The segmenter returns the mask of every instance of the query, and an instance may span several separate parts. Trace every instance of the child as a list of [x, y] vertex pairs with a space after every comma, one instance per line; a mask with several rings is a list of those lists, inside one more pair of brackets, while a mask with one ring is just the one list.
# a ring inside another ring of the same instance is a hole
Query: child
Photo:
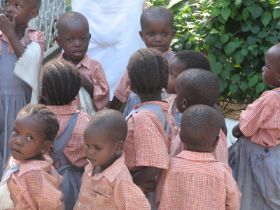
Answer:
[[101, 65], [98, 61], [92, 59], [87, 55], [87, 51], [89, 43], [91, 37], [89, 33], [89, 27], [87, 19], [81, 14], [76, 12], [68, 12], [59, 18], [57, 25], [58, 35], [56, 40], [59, 45], [63, 50], [63, 54], [60, 57], [64, 59], [71, 62], [76, 65], [81, 75], [82, 87], [81, 91], [79, 93], [79, 98], [78, 103], [81, 109], [91, 115], [95, 112], [104, 108], [108, 104], [109, 98], [109, 87], [103, 69]]
[[[180, 125], [182, 112], [181, 114], [176, 108], [176, 97], [177, 97], [175, 89], [175, 83], [176, 79], [179, 75], [181, 73], [186, 70], [194, 68], [203, 69], [210, 71], [211, 71], [210, 64], [207, 58], [203, 53], [190, 50], [186, 50], [177, 53], [173, 56], [169, 62], [169, 72], [168, 85], [167, 92], [172, 95], [170, 95], [166, 100], [169, 104], [169, 112], [172, 117], [173, 115], [173, 119], [171, 122], [172, 136], [171, 138], [173, 141], [178, 134], [178, 132]], [[221, 119], [223, 123], [222, 126], [222, 130], [224, 131], [225, 135], [227, 134], [227, 130], [223, 114], [220, 109], [217, 105], [215, 105], [215, 109], [217, 110], [220, 115]]]
[[254, 209], [280, 209], [280, 200], [279, 196], [280, 192], [279, 171], [280, 165], [279, 166], [280, 151], [279, 142], [280, 132], [280, 117], [279, 113], [280, 95], [280, 44], [276, 44], [267, 51], [265, 55], [265, 65], [262, 69], [262, 75], [264, 83], [270, 86], [278, 87], [272, 90], [266, 91], [243, 111], [240, 116], [240, 122], [233, 130], [233, 135], [240, 139], [232, 146], [234, 151], [229, 160], [237, 182], [242, 194], [241, 203], [241, 210]]
[[3, 168], [9, 154], [8, 142], [13, 126], [16, 115], [20, 109], [30, 102], [37, 103], [38, 83], [38, 78], [41, 60], [44, 49], [44, 39], [42, 33], [28, 27], [28, 22], [33, 18], [37, 16], [39, 11], [41, 0], [18, 1], [10, 0], [5, 0], [3, 3], [3, 14], [0, 14], [0, 87], [0, 171], [0, 176], [1, 178]]
[[221, 123], [219, 116], [216, 110], [206, 105], [195, 105], [186, 109], [182, 117], [180, 137], [187, 149], [183, 151], [174, 158], [172, 158], [167, 174], [163, 189], [159, 210], [180, 210], [184, 209], [215, 210], [238, 210], [240, 206], [240, 193], [236, 183], [232, 176], [230, 168], [226, 164], [216, 161], [212, 153], [213, 153], [218, 142]]
[[105, 110], [96, 114], [89, 123], [84, 133], [87, 153], [87, 156], [89, 163], [86, 167], [83, 177], [81, 190], [75, 209], [87, 210], [91, 209], [98, 210], [110, 209], [111, 210], [146, 210], [150, 209], [149, 204], [141, 190], [134, 184], [130, 174], [125, 164], [124, 156], [122, 151], [124, 142], [127, 134], [127, 124], [125, 120], [119, 112], [111, 110]]
[[51, 149], [52, 143], [56, 135], [59, 128], [58, 122], [54, 114], [48, 110], [44, 105], [28, 105], [21, 109], [16, 118], [14, 128], [11, 136], [10, 143], [11, 157], [0, 184], [0, 209], [34, 210], [44, 210], [42, 209], [57, 210], [64, 209], [63, 202], [62, 203], [63, 195], [60, 190], [60, 186], [62, 179], [52, 166], [52, 160], [47, 154]]
[[[141, 30], [139, 33], [147, 48], [153, 48], [158, 50], [163, 53], [167, 60], [171, 59], [174, 54], [170, 48], [170, 44], [175, 34], [173, 15], [170, 11], [163, 7], [152, 7], [147, 9], [142, 13], [140, 21], [141, 25]], [[126, 70], [122, 77], [118, 86], [115, 91], [115, 95], [111, 103], [110, 107], [115, 109], [119, 109], [123, 103], [127, 102], [127, 106], [124, 115], [126, 116], [132, 110], [134, 106], [140, 103], [139, 97], [134, 95], [135, 94], [130, 95], [131, 91], [128, 78], [128, 73]]]
[[76, 104], [73, 101], [78, 93], [81, 86], [81, 82], [80, 75], [75, 66], [68, 62], [58, 59], [59, 60], [54, 60], [45, 65], [43, 69], [42, 80], [42, 90], [41, 103], [48, 105], [48, 107], [57, 117], [60, 125], [60, 129], [54, 142], [52, 155], [51, 155], [54, 161], [54, 166], [63, 177], [62, 188], [64, 194], [65, 210], [73, 209], [79, 193], [81, 183], [81, 179], [85, 165], [87, 164], [83, 135], [86, 125], [89, 120], [89, 116], [85, 113], [78, 111]]
[[[219, 86], [218, 79], [212, 72], [201, 69], [190, 69], [181, 73], [177, 78], [175, 87], [177, 95], [176, 105], [179, 112], [184, 113], [185, 109], [192, 105], [200, 104], [207, 105], [213, 107], [218, 99], [219, 93]], [[217, 160], [226, 164], [228, 163], [228, 149], [226, 137], [221, 129], [220, 136], [220, 140], [215, 151], [214, 152], [214, 156]], [[171, 156], [175, 156], [184, 150], [184, 145], [181, 143], [179, 135], [172, 143], [171, 148]]]
[[161, 100], [161, 90], [167, 86], [168, 68], [167, 60], [156, 49], [141, 49], [132, 55], [128, 64], [128, 73], [131, 84], [131, 90], [139, 95], [142, 104], [137, 105], [130, 115], [128, 117], [128, 135], [124, 147], [126, 163], [132, 175], [135, 184], [137, 184], [150, 199], [152, 209], [155, 209], [156, 205], [154, 199], [151, 199], [150, 195], [154, 196], [155, 191], [160, 189], [161, 184], [158, 183], [162, 172], [168, 168], [169, 159], [168, 156], [168, 142], [166, 133], [168, 129], [168, 103]]

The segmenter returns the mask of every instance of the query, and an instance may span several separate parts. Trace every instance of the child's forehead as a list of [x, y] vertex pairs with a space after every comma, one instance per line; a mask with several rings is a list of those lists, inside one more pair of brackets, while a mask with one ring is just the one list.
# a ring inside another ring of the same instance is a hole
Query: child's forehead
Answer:
[[160, 16], [154, 16], [150, 15], [143, 18], [142, 26], [142, 30], [144, 30], [149, 27], [150, 28], [158, 27], [161, 26], [163, 28], [173, 29], [173, 25], [172, 21], [167, 18], [168, 17]]
[[88, 34], [89, 33], [89, 29], [87, 25], [80, 23], [82, 22], [76, 21], [64, 21], [60, 27], [58, 27], [58, 33], [61, 34], [72, 32], [81, 33], [85, 34], [86, 33]]

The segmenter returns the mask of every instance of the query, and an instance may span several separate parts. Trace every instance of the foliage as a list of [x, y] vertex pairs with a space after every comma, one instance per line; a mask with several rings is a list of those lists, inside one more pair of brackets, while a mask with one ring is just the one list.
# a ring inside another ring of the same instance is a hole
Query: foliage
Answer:
[[[267, 49], [279, 41], [280, 37], [280, 0], [192, 0], [188, 1], [184, 0], [174, 2], [174, 0], [165, 2], [165, 5], [171, 9], [175, 16], [175, 22], [177, 33], [173, 43], [174, 50], [193, 49], [202, 51], [206, 53], [211, 63], [212, 69], [219, 77], [221, 93], [223, 98], [240, 101], [256, 99], [266, 88], [261, 79], [261, 70], [264, 63], [264, 54]], [[154, 0], [153, 3], [161, 3], [164, 1], [158, 0]]]

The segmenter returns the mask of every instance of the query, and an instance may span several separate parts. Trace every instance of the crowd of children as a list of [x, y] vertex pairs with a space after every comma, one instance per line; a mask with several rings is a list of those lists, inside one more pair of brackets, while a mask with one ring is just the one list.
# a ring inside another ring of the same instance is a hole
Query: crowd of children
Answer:
[[[140, 209], [179, 210], [259, 210], [280, 209], [279, 154], [280, 120], [278, 103], [280, 99], [280, 88], [267, 91], [241, 114], [240, 123], [233, 130], [233, 134], [240, 139], [232, 146], [228, 156], [227, 131], [223, 115], [218, 105], [219, 89], [218, 78], [212, 73], [207, 57], [201, 53], [193, 51], [183, 51], [176, 54], [170, 50], [170, 43], [175, 33], [172, 13], [163, 7], [153, 7], [144, 11], [141, 17], [141, 28], [140, 35], [147, 48], [139, 50], [132, 55], [113, 99], [109, 105], [109, 88], [103, 69], [99, 62], [89, 57], [87, 53], [90, 38], [88, 22], [84, 15], [74, 12], [69, 12], [60, 17], [57, 23], [57, 42], [64, 52], [57, 58], [45, 64], [41, 70], [42, 55], [44, 42], [41, 32], [28, 28], [28, 21], [38, 15], [41, 0], [5, 0], [0, 18], [0, 114], [0, 209], [34, 210], [38, 209], [57, 210], [63, 209], [128, 210]], [[280, 87], [280, 44], [270, 47], [265, 56], [265, 65], [263, 69], [263, 80], [268, 85]], [[124, 114], [112, 109], [119, 109], [126, 102]]]

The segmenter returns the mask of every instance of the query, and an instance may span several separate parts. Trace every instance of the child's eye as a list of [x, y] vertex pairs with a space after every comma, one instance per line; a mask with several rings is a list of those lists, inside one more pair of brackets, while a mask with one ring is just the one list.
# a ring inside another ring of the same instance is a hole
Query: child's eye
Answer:
[[147, 36], [151, 36], [149, 37], [153, 36], [153, 33], [152, 32], [148, 32], [147, 35]]
[[94, 148], [98, 151], [102, 150], [102, 148], [98, 146], [94, 146]]
[[10, 2], [7, 0], [4, 1], [4, 6], [6, 6], [10, 5]]
[[160, 34], [164, 37], [166, 37], [168, 34], [169, 33], [163, 32]]
[[83, 41], [87, 41], [88, 39], [88, 37], [84, 37], [80, 39]]
[[12, 132], [11, 136], [14, 137], [18, 135], [16, 131], [12, 131]]
[[71, 43], [75, 40], [71, 38], [68, 38], [67, 41]]
[[22, 9], [22, 5], [18, 4], [16, 4], [16, 7], [20, 9], [21, 7]]
[[31, 136], [27, 136], [26, 139], [28, 142], [31, 142], [35, 139]]

